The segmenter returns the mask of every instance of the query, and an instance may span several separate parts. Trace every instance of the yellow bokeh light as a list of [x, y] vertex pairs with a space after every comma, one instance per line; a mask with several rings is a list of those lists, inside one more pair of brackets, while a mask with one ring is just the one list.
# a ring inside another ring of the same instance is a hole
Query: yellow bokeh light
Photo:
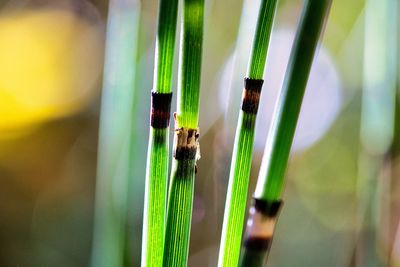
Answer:
[[11, 13], [0, 17], [0, 135], [14, 131], [19, 131], [23, 128], [30, 127], [47, 120], [66, 116], [78, 111], [92, 100], [98, 89], [96, 85], [102, 68], [103, 33], [101, 24], [85, 19], [68, 10], [50, 9], [38, 9]]

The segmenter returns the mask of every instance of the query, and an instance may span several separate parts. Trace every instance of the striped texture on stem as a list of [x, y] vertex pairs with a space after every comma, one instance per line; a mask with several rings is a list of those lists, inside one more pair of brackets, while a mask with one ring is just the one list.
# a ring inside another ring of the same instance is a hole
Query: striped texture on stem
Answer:
[[[252, 148], [254, 140], [254, 131], [256, 119], [256, 114], [247, 112], [241, 110], [237, 127], [229, 182], [223, 226], [221, 243], [219, 255], [219, 266], [236, 266], [239, 258], [240, 247], [246, 203], [249, 177], [252, 158]], [[262, 80], [256, 80], [260, 81], [258, 92], [261, 92]], [[246, 99], [242, 100], [242, 109], [245, 107]]]
[[162, 266], [164, 246], [164, 238], [166, 210], [168, 170], [169, 158], [169, 134], [170, 111], [172, 96], [173, 67], [178, 5], [178, 0], [161, 0], [159, 10], [158, 29], [156, 43], [154, 76], [152, 97], [152, 101], [149, 142], [147, 160], [144, 213], [143, 222], [142, 260], [141, 267], [153, 267]]
[[240, 266], [253, 267], [261, 267], [265, 265], [270, 249], [277, 217], [281, 204], [280, 198], [282, 190], [285, 171], [301, 105], [309, 74], [319, 38], [328, 14], [329, 8], [331, 4], [331, 0], [306, 0], [291, 54], [282, 90], [278, 100], [269, 134], [254, 198], [254, 202], [247, 225], [247, 229], [240, 262]]
[[264, 70], [267, 56], [268, 48], [274, 16], [276, 10], [277, 0], [262, 0], [261, 6], [260, 8], [255, 37], [253, 44], [249, 65], [248, 69], [247, 76], [254, 79], [262, 79], [264, 74]]
[[175, 121], [174, 156], [169, 189], [168, 200], [163, 266], [167, 267], [182, 266], [187, 266], [187, 262], [189, 250], [190, 229], [192, 213], [195, 173], [196, 163], [199, 157], [198, 145], [198, 123], [200, 83], [203, 34], [204, 0], [184, 0], [183, 5], [183, 18], [181, 34], [178, 93], [177, 112], [175, 115]]
[[178, 89], [177, 104], [176, 124], [178, 128], [197, 129], [198, 125], [199, 101], [201, 64], [202, 54], [203, 27], [204, 5], [204, 0], [184, 0], [183, 16], [183, 20], [181, 32], [181, 46]]
[[154, 80], [153, 82], [155, 91], [161, 93], [170, 93], [172, 88], [174, 58], [177, 20], [178, 4], [178, 0], [160, 0], [160, 4], [158, 18], [158, 29], [157, 33], [155, 57]]
[[143, 236], [142, 251], [142, 266], [162, 266], [162, 261], [164, 239], [166, 204], [167, 183], [168, 171], [169, 147], [168, 136], [168, 128], [157, 128], [151, 127], [150, 131], [148, 155], [147, 159], [146, 182], [144, 212]]
[[189, 248], [190, 228], [192, 212], [194, 185], [194, 176], [195, 160], [190, 160], [185, 164], [174, 162], [173, 171], [178, 174], [172, 178], [175, 179], [182, 179], [178, 182], [174, 181], [171, 185], [170, 192], [169, 204], [168, 208], [179, 212], [168, 212], [168, 221], [170, 222], [166, 231], [170, 235], [176, 236], [174, 238], [167, 238], [165, 246], [166, 253], [163, 266], [187, 266], [188, 252]]
[[195, 169], [197, 159], [198, 139], [198, 135], [196, 130], [177, 129], [175, 137], [176, 150], [175, 149], [171, 182], [169, 193], [167, 222], [164, 258], [164, 262], [163, 266], [186, 266], [188, 257], [190, 232], [190, 227], [192, 215], [192, 211], [194, 187]]
[[270, 35], [277, 2], [276, 0], [262, 0], [259, 12], [255, 37], [253, 43], [252, 52], [248, 68], [248, 78], [245, 79], [242, 104], [242, 108], [239, 114], [239, 118], [236, 132], [227, 194], [224, 217], [220, 249], [218, 266], [228, 266], [237, 267], [239, 259], [240, 248], [246, 205], [251, 164], [254, 139], [254, 132], [257, 112], [263, 81], [262, 79], [265, 66]]
[[147, 161], [146, 180], [143, 236], [142, 253], [142, 266], [162, 266], [165, 224], [167, 186], [169, 149], [168, 134], [172, 93], [173, 67], [178, 5], [178, 0], [160, 0], [158, 28], [156, 43], [154, 77], [152, 97], [151, 123]]

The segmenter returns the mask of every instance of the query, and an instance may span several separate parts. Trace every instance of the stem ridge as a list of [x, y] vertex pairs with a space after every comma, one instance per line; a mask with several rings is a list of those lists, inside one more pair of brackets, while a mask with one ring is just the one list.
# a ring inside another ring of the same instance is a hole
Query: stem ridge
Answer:
[[237, 125], [229, 177], [229, 181], [226, 200], [219, 255], [218, 264], [219, 267], [237, 267], [240, 255], [240, 246], [242, 242], [242, 234], [245, 215], [247, 197], [252, 158], [255, 129], [255, 125], [263, 82], [263, 76], [275, 11], [277, 4], [277, 0], [261, 0], [258, 14], [257, 25], [252, 47], [251, 55], [247, 71], [247, 78], [244, 79], [244, 86], [242, 102]]

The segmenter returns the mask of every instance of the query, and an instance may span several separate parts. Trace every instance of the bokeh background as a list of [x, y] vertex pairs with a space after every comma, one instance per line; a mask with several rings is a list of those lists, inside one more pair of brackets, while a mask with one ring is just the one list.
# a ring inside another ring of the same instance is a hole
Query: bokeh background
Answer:
[[[312, 69], [300, 118], [287, 175], [284, 207], [280, 217], [268, 266], [301, 267], [305, 266], [356, 267], [400, 266], [400, 236], [397, 232], [400, 210], [399, 115], [399, 33], [398, 22], [400, 3], [390, 1], [334, 0], [322, 43]], [[49, 266], [68, 267], [90, 266], [93, 238], [98, 136], [107, 19], [109, 12], [109, 1], [103, 0], [2, 0], [0, 4], [0, 266]], [[259, 0], [206, 0], [205, 29], [200, 110], [201, 153], [196, 180], [189, 262], [189, 266], [216, 266], [230, 160], [245, 71], [257, 15]], [[135, 141], [132, 155], [126, 225], [125, 266], [139, 266], [141, 240], [145, 169], [158, 1], [133, 1], [131, 14], [136, 24], [115, 26], [113, 30], [128, 28], [137, 29], [133, 47], [135, 56], [130, 62], [134, 69], [132, 137]], [[303, 2], [299, 0], [280, 0], [270, 46], [257, 127], [250, 190], [253, 191], [274, 106], [283, 78]]]

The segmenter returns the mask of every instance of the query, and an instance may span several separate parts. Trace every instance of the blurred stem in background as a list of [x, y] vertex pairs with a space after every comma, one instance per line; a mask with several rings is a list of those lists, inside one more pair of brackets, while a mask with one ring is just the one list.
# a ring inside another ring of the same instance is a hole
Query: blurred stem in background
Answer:
[[[399, 182], [396, 183], [396, 179], [398, 182], [400, 155], [400, 60], [398, 56], [397, 61], [397, 87], [396, 96], [395, 115], [395, 119], [394, 136], [390, 155], [392, 160], [392, 170], [391, 174], [393, 179], [392, 180], [394, 186], [392, 192], [396, 192], [396, 188], [399, 184]], [[400, 222], [397, 220], [396, 230], [391, 251], [390, 266], [396, 267], [400, 265]], [[397, 52], [400, 56], [400, 26], [397, 29]], [[400, 22], [400, 5], [398, 5], [397, 10], [397, 26]], [[396, 199], [396, 198], [393, 194], [393, 198]], [[399, 218], [398, 216], [394, 218]]]
[[134, 120], [135, 116], [132, 111], [134, 96], [135, 64], [140, 3], [136, 0], [111, 0], [109, 6], [106, 43], [104, 76], [101, 109], [100, 120], [97, 177], [93, 244], [91, 266], [96, 267], [117, 267], [124, 266], [125, 243], [128, 237], [126, 233], [126, 221], [128, 210], [128, 187], [130, 176], [130, 164], [132, 153], [131, 124]]
[[256, 189], [253, 196], [254, 200], [250, 210], [250, 215], [247, 226], [240, 262], [240, 266], [265, 266], [266, 259], [270, 249], [277, 217], [281, 206], [281, 197], [283, 189], [285, 173], [290, 151], [305, 90], [318, 42], [326, 22], [331, 4], [331, 0], [309, 0], [305, 2], [298, 29], [292, 49], [282, 88], [276, 106], [267, 140]]
[[357, 184], [357, 201], [358, 205], [357, 220], [357, 243], [355, 259], [355, 265], [366, 267], [388, 266], [391, 247], [391, 228], [390, 224], [391, 216], [390, 210], [391, 190], [391, 181], [390, 168], [392, 161], [390, 154], [393, 141], [395, 122], [397, 70], [398, 55], [397, 51], [398, 13], [398, 1], [390, 1], [368, 0], [366, 4], [365, 15], [364, 83], [363, 87], [360, 137], [361, 141], [361, 151], [359, 157], [359, 176]]
[[143, 229], [142, 252], [142, 267], [146, 266], [153, 267], [162, 266], [163, 254], [166, 206], [169, 154], [169, 128], [172, 93], [173, 68], [178, 5], [178, 0], [161, 0], [159, 8], [158, 25], [156, 44], [154, 78], [152, 96], [151, 121], [147, 162]]
[[269, 42], [275, 12], [277, 4], [277, 0], [262, 0], [259, 12], [256, 31], [253, 42], [252, 52], [248, 66], [247, 76], [244, 81], [244, 87], [241, 111], [240, 112], [237, 127], [231, 165], [228, 189], [226, 200], [222, 233], [219, 255], [218, 266], [237, 266], [239, 260], [240, 248], [246, 205], [254, 139], [255, 125], [259, 102], [263, 81], [263, 77]]
[[177, 110], [175, 114], [175, 133], [173, 153], [174, 154], [168, 198], [167, 217], [163, 266], [169, 267], [178, 266], [187, 266], [189, 248], [190, 230], [192, 214], [195, 173], [196, 163], [199, 157], [198, 130], [200, 85], [203, 36], [204, 4], [204, 0], [184, 0], [183, 4], [182, 27], [181, 32], [180, 53]]

